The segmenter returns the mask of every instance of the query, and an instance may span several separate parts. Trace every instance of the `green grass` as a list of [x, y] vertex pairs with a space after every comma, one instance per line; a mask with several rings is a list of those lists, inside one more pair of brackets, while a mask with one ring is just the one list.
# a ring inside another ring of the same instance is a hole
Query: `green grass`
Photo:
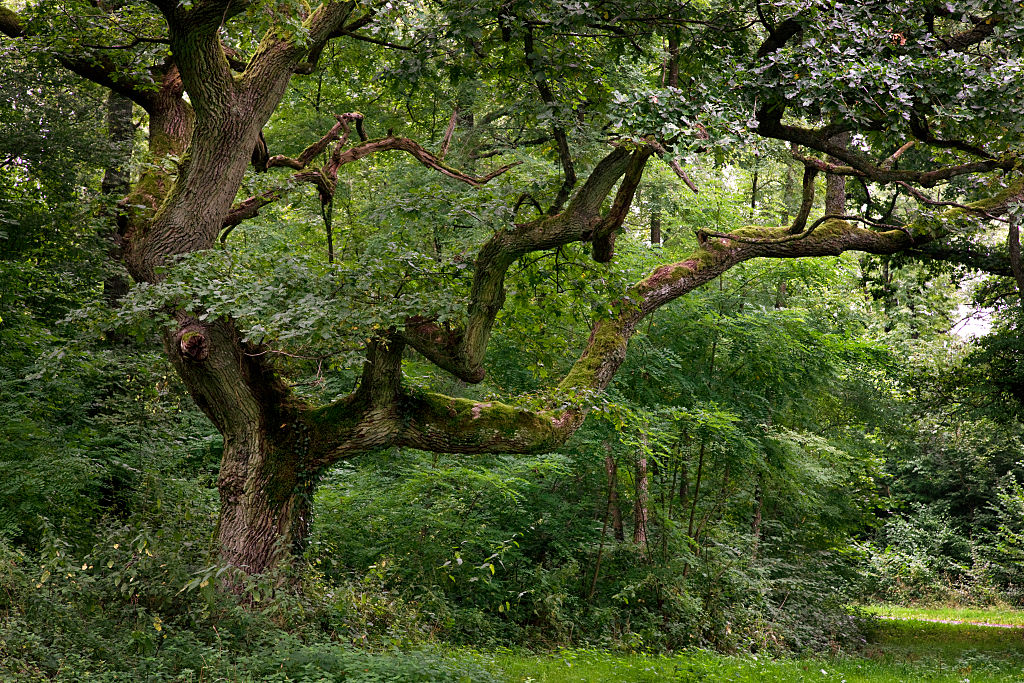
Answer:
[[924, 608], [881, 605], [864, 607], [865, 611], [876, 615], [901, 619], [938, 620], [952, 620], [973, 623], [1006, 624], [1018, 626], [1024, 626], [1024, 611], [1005, 608], [974, 608], [947, 607]]
[[919, 681], [961, 683], [968, 679], [971, 683], [1024, 681], [1024, 630], [1000, 629], [961, 625], [903, 622], [884, 622], [879, 625], [863, 653], [853, 656], [772, 659], [749, 656], [725, 656], [699, 651], [670, 656], [621, 655], [591, 650], [566, 651], [547, 656], [498, 655], [495, 662], [510, 682], [561, 683], [592, 681], [652, 682], [661, 681], [747, 681], [751, 682], [860, 681], [902, 683]]

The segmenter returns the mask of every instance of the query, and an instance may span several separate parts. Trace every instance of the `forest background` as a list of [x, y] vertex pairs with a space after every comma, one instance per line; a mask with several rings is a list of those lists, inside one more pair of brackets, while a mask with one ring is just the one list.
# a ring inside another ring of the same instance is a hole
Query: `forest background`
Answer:
[[[864, 632], [848, 606], [873, 601], [1021, 605], [1024, 520], [1019, 236], [1021, 21], [1016, 3], [655, 3], [633, 6], [565, 1], [544, 3], [348, 3], [342, 25], [319, 45], [308, 6], [255, 4], [221, 12], [211, 34], [238, 83], [274, 40], [302, 46], [275, 105], [242, 150], [251, 167], [230, 191], [209, 243], [145, 261], [145, 246], [202, 162], [205, 72], [184, 67], [191, 23], [216, 4], [27, 3], [2, 7], [0, 13], [0, 477], [0, 660], [11, 676], [130, 680], [247, 675], [291, 678], [361, 662], [361, 653], [440, 644], [489, 648], [582, 646], [666, 652], [694, 646], [753, 653], [857, 649]], [[225, 485], [238, 437], [189, 367], [216, 353], [220, 326], [230, 324], [242, 363], [297, 405], [333, 406], [332, 421], [399, 397], [414, 425], [437, 395], [475, 418], [515, 407], [513, 431], [483, 438], [440, 425], [413, 437], [331, 451], [279, 508], [306, 510], [259, 549], [260, 568], [232, 562], [252, 548], [232, 545]], [[600, 332], [630, 317], [643, 281], [666, 264], [683, 264], [695, 280], [632, 322], [609, 374]], [[196, 117], [181, 149], [154, 135], [156, 109], [141, 105], [179, 67], [185, 82], [176, 96]], [[512, 254], [498, 278], [501, 298], [481, 296], [492, 245], [565, 218], [572, 231]], [[478, 310], [491, 310], [478, 366], [439, 347], [470, 336]], [[420, 649], [380, 665], [395, 671], [447, 673], [441, 657]], [[715, 261], [737, 244], [774, 258]], [[534, 439], [535, 416], [573, 428]], [[572, 212], [589, 203], [582, 229]]]

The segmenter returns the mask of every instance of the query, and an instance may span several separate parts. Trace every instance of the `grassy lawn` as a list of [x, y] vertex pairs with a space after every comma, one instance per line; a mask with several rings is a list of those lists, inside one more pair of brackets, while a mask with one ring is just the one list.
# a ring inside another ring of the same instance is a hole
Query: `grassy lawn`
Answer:
[[944, 607], [924, 608], [882, 605], [865, 607], [866, 611], [876, 615], [901, 619], [924, 619], [958, 621], [974, 623], [1005, 624], [1019, 626], [1024, 626], [1024, 611], [1005, 608], [948, 608]]
[[770, 659], [743, 656], [729, 657], [703, 652], [692, 652], [671, 656], [621, 655], [589, 650], [566, 651], [546, 656], [499, 655], [495, 661], [510, 681], [544, 683], [590, 681], [654, 682], [659, 681], [748, 681], [752, 682], [861, 681], [902, 683], [921, 681], [976, 683], [1003, 681], [1024, 681], [1024, 630], [990, 628], [973, 626], [892, 621], [881, 623], [863, 653], [858, 656]]

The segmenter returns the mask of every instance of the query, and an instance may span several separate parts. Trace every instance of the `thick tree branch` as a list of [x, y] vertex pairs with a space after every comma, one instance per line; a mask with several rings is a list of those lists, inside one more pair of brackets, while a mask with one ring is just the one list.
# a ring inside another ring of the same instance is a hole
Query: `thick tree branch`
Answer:
[[464, 453], [540, 453], [553, 450], [563, 443], [579, 426], [584, 415], [583, 411], [536, 411], [524, 410], [495, 401], [474, 401], [435, 394], [425, 394], [408, 397], [409, 419], [399, 436], [396, 444], [436, 452]]
[[843, 166], [838, 164], [812, 157], [800, 154], [798, 150], [799, 146], [794, 143], [791, 157], [804, 164], [805, 168], [813, 167], [817, 171], [833, 175], [846, 176], [853, 176], [864, 177], [863, 173], [849, 166]]
[[975, 213], [990, 220], [1002, 222], [1007, 220], [995, 215], [984, 209], [949, 201], [941, 201], [932, 199], [907, 183], [903, 182], [896, 183], [905, 190], [917, 200], [929, 206], [941, 206], [958, 208]]
[[[344, 36], [349, 36], [359, 40], [364, 38], [354, 33], [357, 29], [362, 28], [369, 24], [376, 15], [378, 8], [372, 7], [364, 14], [350, 21], [351, 13], [340, 15], [325, 16], [319, 19], [322, 23], [318, 39], [310, 45], [303, 61], [295, 66], [293, 70], [295, 74], [312, 74], [316, 68], [324, 48], [330, 40]], [[330, 25], [338, 24], [334, 30], [330, 30]]]
[[482, 176], [473, 176], [447, 165], [428, 151], [418, 143], [411, 139], [397, 136], [390, 136], [373, 140], [369, 140], [346, 150], [337, 156], [335, 163], [339, 166], [358, 160], [376, 152], [397, 150], [406, 152], [415, 158], [422, 164], [452, 178], [466, 183], [478, 188], [523, 162], [517, 162], [502, 166]]
[[633, 200], [636, 190], [640, 183], [647, 160], [653, 152], [650, 147], [633, 152], [611, 207], [608, 212], [597, 224], [590, 237], [592, 244], [592, 256], [594, 261], [603, 263], [611, 261], [614, 254], [615, 235], [623, 224]]
[[283, 195], [283, 189], [273, 189], [249, 197], [235, 205], [225, 217], [222, 226], [222, 231], [219, 238], [223, 244], [227, 239], [233, 229], [243, 222], [259, 215], [261, 209], [281, 199]]
[[[290, 33], [284, 35], [272, 30], [264, 37], [241, 77], [244, 91], [264, 96], [269, 92], [280, 92], [293, 73], [308, 74], [313, 72], [328, 41], [341, 35], [347, 29], [354, 30], [353, 25], [345, 26], [358, 4], [354, 2], [323, 2], [305, 20], [303, 24], [306, 34], [300, 38]], [[369, 22], [375, 10], [362, 16]]]
[[[391, 411], [379, 406], [371, 410], [367, 401], [354, 395], [314, 414], [320, 427], [319, 463], [325, 465], [354, 452], [351, 444], [399, 445], [444, 452], [467, 453], [529, 453], [549, 451], [564, 442], [585, 419], [590, 395], [607, 388], [624, 359], [629, 339], [643, 318], [662, 306], [708, 282], [740, 263], [755, 258], [792, 258], [812, 256], [835, 256], [851, 250], [877, 254], [891, 254], [929, 243], [935, 236], [972, 220], [975, 212], [953, 207], [938, 217], [924, 216], [904, 229], [877, 231], [857, 227], [848, 222], [825, 217], [819, 228], [796, 240], [787, 227], [739, 229], [720, 239], [707, 239], [685, 260], [658, 268], [634, 286], [617, 304], [618, 314], [596, 321], [583, 353], [560, 384], [555, 401], [569, 406], [542, 410], [524, 410], [494, 401], [476, 401], [402, 391]], [[1020, 181], [993, 198], [977, 203], [973, 208], [995, 211], [1024, 194], [1024, 181]]]
[[308, 146], [295, 159], [284, 155], [275, 155], [269, 158], [266, 163], [266, 168], [281, 167], [287, 167], [297, 170], [304, 170], [311, 161], [328, 147], [330, 143], [338, 139], [343, 134], [339, 144], [344, 145], [349, 135], [348, 122], [363, 118], [363, 114], [356, 112], [334, 116], [338, 122], [319, 140]]
[[815, 195], [815, 181], [818, 171], [817, 167], [809, 164], [805, 164], [802, 182], [802, 201], [798, 213], [788, 231], [789, 233], [794, 234], [800, 233], [804, 231], [808, 217], [813, 206]]
[[943, 140], [936, 137], [932, 134], [929, 123], [926, 116], [915, 112], [911, 114], [909, 121], [910, 132], [920, 141], [935, 147], [945, 149], [955, 149], [985, 159], [992, 159], [993, 156], [981, 148], [961, 140]]
[[757, 113], [758, 126], [757, 131], [762, 136], [789, 142], [822, 152], [838, 159], [849, 166], [843, 167], [808, 158], [800, 157], [805, 162], [814, 163], [822, 170], [843, 175], [862, 175], [878, 183], [908, 182], [931, 188], [940, 182], [964, 175], [989, 172], [995, 170], [1010, 170], [1017, 164], [1017, 158], [991, 159], [943, 167], [926, 171], [892, 169], [886, 160], [877, 165], [866, 155], [833, 141], [834, 132], [827, 129], [817, 130], [782, 124], [780, 110], [763, 107]]
[[850, 223], [861, 222], [877, 229], [908, 231], [908, 229], [904, 226], [883, 223], [862, 217], [841, 214], [827, 213], [815, 221], [803, 231], [796, 232], [790, 227], [785, 235], [771, 237], [767, 236], [748, 236], [737, 232], [725, 233], [701, 230], [697, 230], [697, 238], [699, 243], [704, 243], [710, 238], [720, 238], [746, 244], [773, 245], [807, 239], [819, 226], [829, 221], [844, 221]]
[[892, 155], [881, 162], [878, 166], [882, 169], [888, 170], [893, 168], [895, 164], [904, 153], [913, 147], [916, 143], [916, 141], [912, 140], [906, 143], [896, 150]]
[[[410, 319], [403, 334], [407, 342], [435, 364], [466, 382], [479, 382], [484, 378], [483, 360], [492, 327], [505, 299], [504, 279], [509, 267], [521, 256], [534, 251], [555, 248], [571, 242], [590, 240], [594, 230], [602, 221], [601, 206], [615, 185], [633, 161], [638, 164], [630, 151], [617, 146], [594, 169], [563, 212], [553, 216], [545, 215], [526, 223], [517, 224], [514, 230], [497, 232], [481, 247], [474, 264], [474, 275], [465, 325], [454, 329], [443, 328], [435, 322], [420, 318]], [[620, 198], [619, 213], [624, 211], [622, 204], [633, 196], [627, 185]], [[650, 152], [641, 152], [644, 162]]]
[[779, 50], [793, 37], [802, 32], [802, 26], [795, 18], [791, 17], [778, 24], [774, 29], [770, 31], [768, 38], [761, 45], [756, 54], [756, 58], [760, 60], [766, 56]]

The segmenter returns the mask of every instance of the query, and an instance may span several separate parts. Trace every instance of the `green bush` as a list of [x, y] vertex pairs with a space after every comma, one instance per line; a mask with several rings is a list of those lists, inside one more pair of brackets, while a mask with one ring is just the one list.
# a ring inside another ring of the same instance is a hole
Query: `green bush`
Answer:
[[881, 529], [880, 541], [863, 545], [866, 554], [868, 591], [875, 599], [902, 604], [918, 602], [942, 602], [953, 598], [958, 594], [957, 587], [976, 583], [972, 566], [974, 542], [961, 533], [948, 515], [935, 508], [921, 504], [913, 504], [908, 512], [891, 517]]

